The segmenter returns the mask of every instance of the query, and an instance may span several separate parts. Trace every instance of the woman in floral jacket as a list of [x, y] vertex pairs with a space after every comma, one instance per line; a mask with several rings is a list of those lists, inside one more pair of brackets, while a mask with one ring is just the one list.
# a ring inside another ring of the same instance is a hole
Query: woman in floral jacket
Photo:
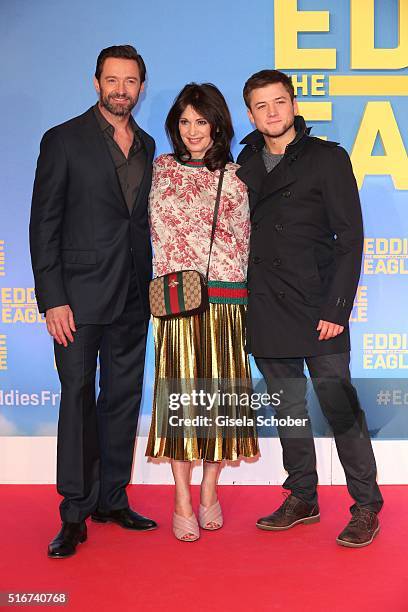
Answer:
[[[155, 277], [182, 270], [197, 270], [205, 275], [207, 269], [213, 216], [220, 171], [225, 170], [213, 246], [210, 260], [208, 289], [211, 306], [203, 314], [166, 320], [154, 318], [155, 359], [156, 364], [153, 411], [146, 456], [170, 458], [176, 487], [173, 529], [177, 538], [184, 541], [193, 541], [199, 538], [199, 527], [192, 506], [190, 490], [191, 461], [203, 459], [203, 475], [199, 513], [199, 523], [202, 528], [215, 530], [222, 526], [223, 520], [216, 488], [221, 461], [254, 456], [258, 450], [253, 414], [242, 399], [251, 387], [249, 361], [244, 349], [245, 317], [247, 298], [246, 281], [250, 228], [248, 199], [245, 185], [236, 176], [237, 165], [231, 162], [230, 146], [233, 130], [229, 111], [221, 92], [214, 85], [193, 83], [184, 87], [174, 102], [166, 121], [166, 130], [173, 146], [174, 154], [160, 155], [154, 163], [152, 188], [150, 196], [149, 213], [154, 256], [153, 263]], [[175, 403], [174, 384], [180, 393], [189, 388], [191, 401]], [[226, 402], [221, 391], [236, 394]], [[203, 403], [204, 390], [215, 395]]]

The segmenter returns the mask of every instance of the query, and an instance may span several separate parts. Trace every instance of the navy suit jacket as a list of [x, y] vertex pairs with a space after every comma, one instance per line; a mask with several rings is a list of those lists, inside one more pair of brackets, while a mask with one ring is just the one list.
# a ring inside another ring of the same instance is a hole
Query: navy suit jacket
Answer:
[[42, 138], [33, 191], [30, 225], [30, 247], [39, 312], [68, 303], [73, 310], [75, 322], [85, 324], [104, 324], [112, 322], [122, 311], [126, 300], [133, 260], [139, 290], [145, 315], [149, 317], [148, 286], [152, 275], [151, 250], [147, 210], [155, 145], [154, 140], [141, 129], [141, 135], [147, 154], [144, 174], [133, 210], [130, 214], [121, 189], [114, 164], [92, 108], [83, 114], [49, 130]]

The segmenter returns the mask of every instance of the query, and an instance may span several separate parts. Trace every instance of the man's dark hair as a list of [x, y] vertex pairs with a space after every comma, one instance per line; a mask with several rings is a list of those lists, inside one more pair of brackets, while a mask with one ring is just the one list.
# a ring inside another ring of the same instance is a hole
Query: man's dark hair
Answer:
[[250, 95], [253, 90], [264, 87], [271, 84], [282, 83], [283, 85], [290, 95], [292, 102], [295, 97], [294, 88], [290, 77], [284, 73], [277, 70], [265, 69], [254, 74], [247, 80], [244, 86], [243, 93], [244, 100], [247, 107], [250, 108]]
[[143, 83], [146, 77], [146, 67], [142, 57], [132, 45], [118, 45], [106, 48], [101, 51], [97, 59], [95, 74], [96, 79], [99, 81], [102, 71], [104, 62], [108, 58], [113, 58], [128, 59], [136, 61], [139, 69], [140, 78], [140, 82]]
[[224, 167], [227, 162], [232, 160], [230, 149], [231, 141], [234, 134], [230, 112], [223, 96], [215, 85], [208, 83], [201, 84], [190, 83], [183, 88], [175, 100], [168, 114], [165, 124], [167, 134], [172, 144], [175, 156], [180, 160], [190, 160], [191, 156], [180, 135], [179, 126], [179, 121], [182, 114], [190, 104], [195, 111], [208, 121], [211, 126], [211, 137], [214, 144], [205, 154], [204, 161], [207, 168], [211, 171]]

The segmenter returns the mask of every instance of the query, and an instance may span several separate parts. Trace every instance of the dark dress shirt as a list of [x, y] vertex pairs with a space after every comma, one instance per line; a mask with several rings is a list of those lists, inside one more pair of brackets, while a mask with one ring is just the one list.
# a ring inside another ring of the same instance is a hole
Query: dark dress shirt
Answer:
[[146, 152], [139, 133], [139, 129], [131, 114], [129, 122], [134, 134], [133, 142], [129, 150], [128, 157], [126, 157], [114, 138], [114, 126], [109, 123], [99, 110], [98, 103], [93, 108], [99, 125], [102, 131], [115, 167], [123, 195], [130, 213], [132, 212], [143, 176], [146, 162]]

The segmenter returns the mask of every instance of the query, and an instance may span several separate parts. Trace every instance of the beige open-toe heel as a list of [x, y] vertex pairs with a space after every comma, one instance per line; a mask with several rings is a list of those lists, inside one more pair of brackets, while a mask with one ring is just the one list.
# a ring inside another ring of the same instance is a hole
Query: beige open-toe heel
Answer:
[[[173, 532], [176, 538], [184, 542], [192, 542], [198, 540], [200, 536], [200, 532], [198, 523], [196, 517], [194, 513], [188, 518], [177, 515], [175, 512], [173, 515]], [[193, 537], [186, 537], [188, 536], [195, 536]]]
[[[207, 507], [200, 504], [199, 509], [199, 523], [202, 528], [208, 530], [215, 530], [220, 529], [223, 525], [223, 519], [222, 510], [218, 499], [217, 502], [211, 506]], [[209, 526], [210, 523], [213, 523], [217, 526]]]

